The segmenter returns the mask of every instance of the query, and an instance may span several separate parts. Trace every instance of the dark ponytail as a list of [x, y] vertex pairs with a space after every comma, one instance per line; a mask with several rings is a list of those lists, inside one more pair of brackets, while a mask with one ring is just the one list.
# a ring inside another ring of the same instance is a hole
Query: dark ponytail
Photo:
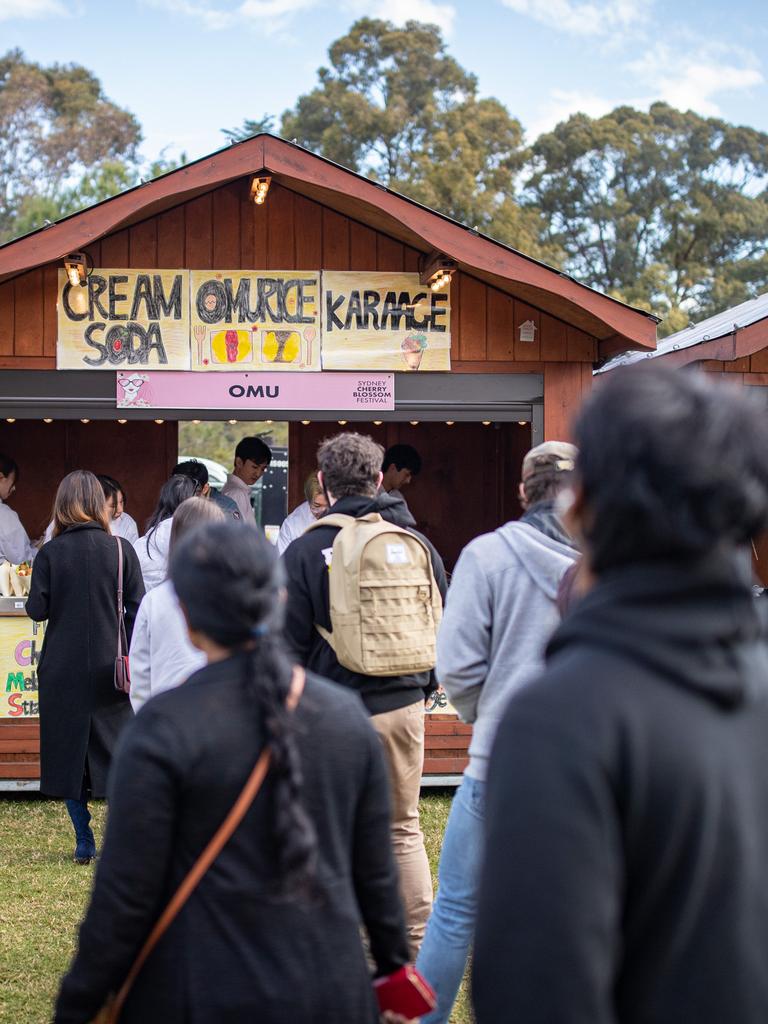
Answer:
[[316, 834], [302, 801], [303, 781], [299, 754], [295, 739], [295, 715], [285, 707], [293, 671], [280, 638], [282, 611], [280, 570], [274, 550], [261, 533], [241, 523], [228, 521], [201, 526], [181, 539], [171, 556], [170, 577], [192, 627], [226, 649], [246, 651], [242, 683], [250, 705], [254, 707], [265, 728], [272, 755], [270, 774], [274, 795], [273, 830], [278, 852], [279, 890], [284, 893], [310, 893], [316, 865]]

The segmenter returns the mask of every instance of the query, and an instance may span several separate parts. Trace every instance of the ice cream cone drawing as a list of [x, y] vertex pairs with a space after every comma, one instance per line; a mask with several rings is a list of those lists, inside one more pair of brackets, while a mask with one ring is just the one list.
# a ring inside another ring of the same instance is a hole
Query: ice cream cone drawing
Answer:
[[402, 343], [401, 347], [403, 358], [409, 370], [419, 370], [422, 361], [423, 355], [428, 346], [427, 338], [425, 334], [418, 333], [407, 336]]
[[297, 361], [301, 351], [301, 337], [298, 332], [289, 330], [270, 330], [263, 332], [262, 340], [262, 355], [265, 362], [278, 363], [293, 363]]

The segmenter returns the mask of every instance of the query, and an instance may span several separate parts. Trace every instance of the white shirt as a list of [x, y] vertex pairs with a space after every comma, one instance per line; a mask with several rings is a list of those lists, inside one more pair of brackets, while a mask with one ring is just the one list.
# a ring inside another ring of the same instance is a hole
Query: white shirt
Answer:
[[36, 550], [31, 544], [30, 540], [16, 512], [0, 500], [0, 560], [5, 560], [16, 566], [25, 561], [31, 563], [35, 556]]
[[139, 538], [139, 532], [136, 522], [130, 514], [123, 512], [119, 517], [111, 519], [109, 523], [112, 535], [126, 539], [129, 543], [134, 544]]
[[[139, 537], [137, 525], [133, 517], [126, 513], [122, 513], [117, 519], [109, 519], [108, 523], [111, 534], [125, 539], [134, 546]], [[46, 543], [52, 539], [54, 524], [53, 519], [48, 525], [45, 532], [43, 542]]]
[[130, 665], [131, 677], [130, 700], [135, 713], [148, 700], [159, 693], [179, 686], [207, 662], [206, 656], [192, 645], [189, 639], [184, 617], [171, 581], [167, 579], [145, 595], [140, 605], [135, 622], [130, 647]]
[[256, 527], [256, 523], [253, 508], [250, 501], [250, 487], [234, 474], [230, 473], [224, 486], [222, 489], [221, 494], [234, 500], [238, 507], [243, 521]]
[[312, 514], [309, 503], [305, 501], [288, 515], [281, 525], [277, 541], [277, 552], [280, 556], [291, 542], [303, 534], [307, 528], [315, 522], [315, 518]]
[[150, 591], [166, 579], [172, 520], [172, 516], [161, 522], [152, 533], [150, 538], [146, 535], [137, 540], [133, 545], [138, 555], [146, 592]]

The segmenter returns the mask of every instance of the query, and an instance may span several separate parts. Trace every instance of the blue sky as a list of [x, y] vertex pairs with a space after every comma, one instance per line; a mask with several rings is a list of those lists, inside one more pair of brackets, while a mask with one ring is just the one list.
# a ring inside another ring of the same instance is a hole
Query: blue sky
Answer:
[[82, 62], [99, 76], [109, 97], [136, 113], [145, 131], [144, 156], [153, 158], [166, 146], [170, 155], [185, 150], [192, 159], [218, 148], [225, 142], [219, 130], [271, 111], [278, 115], [313, 85], [329, 45], [360, 15], [387, 17], [399, 23], [410, 17], [440, 23], [453, 56], [478, 76], [481, 94], [498, 96], [521, 121], [530, 138], [578, 109], [596, 116], [623, 102], [645, 107], [655, 98], [768, 131], [768, 5], [762, 0], [530, 0], [167, 0], [0, 0], [0, 52], [17, 45], [34, 61]]

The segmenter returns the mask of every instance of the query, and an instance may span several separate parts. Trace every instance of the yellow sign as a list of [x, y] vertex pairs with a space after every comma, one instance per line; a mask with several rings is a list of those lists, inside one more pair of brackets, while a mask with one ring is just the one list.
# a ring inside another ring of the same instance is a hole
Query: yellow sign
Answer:
[[330, 370], [450, 371], [450, 285], [435, 292], [420, 284], [418, 275], [366, 272], [323, 272], [322, 366]]
[[191, 368], [205, 371], [319, 371], [321, 367], [319, 317], [320, 274], [316, 271], [228, 271], [196, 270], [190, 272], [191, 338]]
[[152, 370], [189, 370], [189, 297], [188, 272], [183, 270], [161, 270], [99, 269], [91, 271], [84, 285], [71, 285], [64, 270], [59, 270], [57, 369]]
[[44, 624], [33, 623], [28, 617], [22, 616], [0, 616], [0, 718], [18, 719], [23, 718], [35, 718], [39, 717], [38, 698], [37, 666], [43, 641]]

